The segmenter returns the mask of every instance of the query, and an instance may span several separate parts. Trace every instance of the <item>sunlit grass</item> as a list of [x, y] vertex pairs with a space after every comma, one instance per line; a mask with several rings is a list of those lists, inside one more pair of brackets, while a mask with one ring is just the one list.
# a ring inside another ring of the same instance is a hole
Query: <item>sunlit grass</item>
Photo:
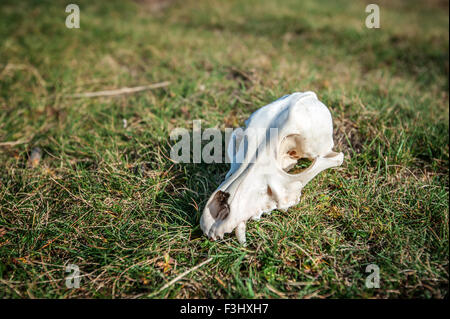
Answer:
[[[116, 297], [303, 298], [368, 298], [445, 297], [448, 293], [448, 177], [449, 151], [448, 128], [448, 8], [433, 1], [381, 1], [381, 29], [365, 29], [365, 1], [291, 1], [178, 1], [157, 11], [146, 1], [78, 1], [81, 12], [81, 29], [65, 29], [65, 1], [2, 1], [0, 18], [0, 298]], [[192, 119], [202, 119], [202, 128], [239, 126], [258, 108], [287, 93], [314, 90], [334, 115], [336, 150], [344, 152], [346, 158], [342, 167], [323, 172], [304, 189], [300, 204], [285, 212], [278, 211], [248, 224], [248, 247], [240, 247], [233, 235], [215, 243], [205, 239], [199, 228], [199, 217], [209, 195], [220, 184], [228, 168], [226, 164], [173, 164], [169, 159], [169, 132], [176, 127], [192, 128]], [[73, 99], [70, 94], [144, 85], [171, 80], [168, 88], [109, 98]], [[65, 264], [78, 264], [83, 276], [80, 289], [65, 288]], [[374, 263], [381, 267], [380, 289], [365, 289], [366, 265]], [[212, 256], [212, 261], [160, 292], [165, 283]], [[42, 148], [42, 159], [34, 169], [27, 164], [33, 147]]]

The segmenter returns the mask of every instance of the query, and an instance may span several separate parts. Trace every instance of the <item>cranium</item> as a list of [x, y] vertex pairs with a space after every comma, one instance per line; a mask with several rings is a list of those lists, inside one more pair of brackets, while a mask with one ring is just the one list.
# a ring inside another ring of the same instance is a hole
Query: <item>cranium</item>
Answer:
[[[246, 222], [251, 219], [259, 219], [263, 213], [267, 213], [275, 209], [285, 210], [299, 202], [302, 188], [321, 171], [341, 165], [344, 157], [342, 153], [333, 152], [333, 131], [332, 118], [328, 109], [313, 92], [297, 92], [283, 97], [257, 110], [245, 123], [245, 128], [235, 130], [228, 142], [227, 155], [232, 160], [230, 169], [221, 185], [214, 191], [205, 206], [200, 222], [201, 230], [212, 239], [223, 238], [224, 234], [236, 230], [236, 236], [241, 244], [245, 243], [245, 234]], [[302, 157], [313, 161], [308, 168], [297, 174], [288, 173]]]

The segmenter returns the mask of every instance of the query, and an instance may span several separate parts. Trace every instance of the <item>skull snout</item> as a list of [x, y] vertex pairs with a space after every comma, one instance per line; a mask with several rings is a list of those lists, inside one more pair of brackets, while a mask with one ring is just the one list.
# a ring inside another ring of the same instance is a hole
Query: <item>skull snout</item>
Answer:
[[249, 218], [254, 217], [256, 211], [264, 209], [271, 210], [275, 208], [275, 204], [267, 204], [268, 200], [276, 195], [267, 182], [261, 182], [267, 179], [264, 174], [260, 174], [261, 170], [258, 169], [258, 165], [250, 165], [240, 164], [244, 166], [234, 172], [229, 181], [223, 184], [212, 194], [205, 207], [200, 223], [202, 229], [211, 239], [221, 238], [224, 233], [228, 233], [232, 231], [241, 223], [247, 221]]

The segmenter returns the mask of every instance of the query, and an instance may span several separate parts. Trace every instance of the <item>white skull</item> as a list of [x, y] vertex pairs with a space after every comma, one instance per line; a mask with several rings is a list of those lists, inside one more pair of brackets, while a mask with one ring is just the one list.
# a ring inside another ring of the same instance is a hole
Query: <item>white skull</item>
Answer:
[[[285, 210], [299, 202], [302, 188], [319, 173], [325, 169], [342, 165], [344, 154], [334, 152], [332, 117], [327, 107], [319, 101], [314, 92], [297, 92], [283, 97], [261, 108], [252, 114], [246, 122], [246, 129], [238, 129], [234, 131], [227, 147], [227, 156], [233, 160], [224, 181], [211, 196], [204, 209], [200, 222], [201, 228], [206, 235], [214, 240], [236, 229], [236, 234], [240, 243], [245, 243], [245, 223], [250, 219], [259, 219], [262, 214], [276, 209]], [[313, 161], [310, 167], [297, 174], [287, 173], [302, 157]]]

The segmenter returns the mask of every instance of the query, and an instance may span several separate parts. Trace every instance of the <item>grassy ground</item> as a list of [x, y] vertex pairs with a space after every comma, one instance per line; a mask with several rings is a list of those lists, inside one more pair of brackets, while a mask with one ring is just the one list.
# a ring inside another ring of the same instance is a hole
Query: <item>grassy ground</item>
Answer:
[[[399, 298], [448, 296], [449, 250], [448, 206], [449, 122], [448, 69], [448, 1], [378, 1], [381, 11], [381, 29], [365, 29], [365, 1], [181, 1], [159, 6], [153, 1], [77, 1], [81, 10], [81, 29], [66, 29], [65, 1], [6, 1], [0, 5], [0, 298], [136, 297], [175, 298], [193, 297], [236, 298]], [[322, 173], [306, 187], [300, 204], [285, 213], [277, 211], [248, 226], [248, 247], [240, 247], [233, 235], [215, 243], [205, 239], [198, 226], [204, 203], [223, 178], [229, 165], [186, 164], [176, 165], [169, 161], [169, 131], [175, 127], [190, 127], [193, 119], [201, 119], [203, 127], [239, 127], [252, 111], [289, 92], [313, 90], [330, 109], [334, 117], [336, 148], [347, 156], [342, 167]], [[110, 98], [68, 98], [69, 94], [136, 86], [169, 80], [171, 84], [166, 88]], [[65, 264], [78, 264], [82, 277], [80, 289], [65, 288]], [[366, 265], [377, 264], [380, 269], [380, 289], [365, 289]], [[211, 261], [162, 290], [164, 284], [211, 257]], [[33, 168], [28, 159], [34, 146], [42, 148], [42, 159]]]

